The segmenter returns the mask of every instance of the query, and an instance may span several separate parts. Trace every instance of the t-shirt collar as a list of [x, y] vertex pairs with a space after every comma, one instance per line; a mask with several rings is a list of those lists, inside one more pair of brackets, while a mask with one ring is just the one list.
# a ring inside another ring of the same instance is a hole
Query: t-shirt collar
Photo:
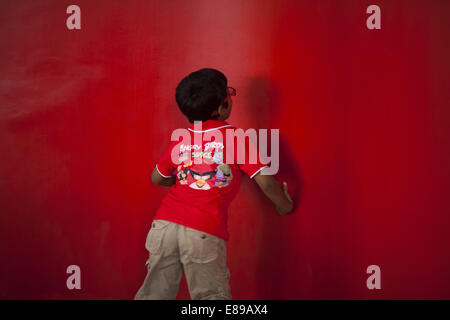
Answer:
[[228, 127], [232, 126], [225, 121], [221, 120], [209, 120], [201, 122], [201, 131], [198, 131], [196, 127], [195, 128], [193, 123], [190, 128], [187, 129], [193, 132], [204, 132], [211, 131], [227, 127]]

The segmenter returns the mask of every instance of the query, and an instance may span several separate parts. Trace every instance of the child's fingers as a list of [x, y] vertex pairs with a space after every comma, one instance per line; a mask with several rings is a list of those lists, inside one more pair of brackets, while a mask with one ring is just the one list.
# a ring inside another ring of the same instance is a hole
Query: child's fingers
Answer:
[[283, 190], [286, 196], [289, 200], [289, 201], [293, 201], [292, 200], [288, 192], [288, 189], [287, 182], [283, 182]]

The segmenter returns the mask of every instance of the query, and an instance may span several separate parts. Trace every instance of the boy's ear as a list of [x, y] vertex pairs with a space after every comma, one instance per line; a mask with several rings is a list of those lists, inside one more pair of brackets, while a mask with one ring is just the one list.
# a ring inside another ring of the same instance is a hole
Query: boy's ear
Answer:
[[223, 114], [228, 107], [228, 101], [224, 103], [219, 106], [218, 110], [218, 114], [221, 115]]

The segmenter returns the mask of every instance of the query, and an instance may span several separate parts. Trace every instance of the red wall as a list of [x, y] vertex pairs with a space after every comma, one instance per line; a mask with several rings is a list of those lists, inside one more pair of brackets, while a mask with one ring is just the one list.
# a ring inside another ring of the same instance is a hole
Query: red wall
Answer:
[[[143, 244], [153, 215], [166, 189], [149, 184], [149, 176], [173, 129], [187, 124], [175, 105], [174, 88], [183, 75], [206, 66], [221, 69], [238, 92], [230, 122], [236, 126], [281, 129], [281, 178], [285, 178], [300, 205], [292, 216], [279, 217], [251, 180], [245, 180], [230, 213], [230, 239], [228, 249], [232, 291], [234, 299], [371, 298], [450, 298], [450, 258], [449, 247], [450, 207], [449, 44], [449, 1], [351, 1], [263, 1], [259, 0], [121, 1], [43, 1], [1, 1], [0, 7], [0, 298], [131, 299], [144, 279], [146, 252]], [[82, 30], [70, 32], [66, 27], [66, 7], [78, 3], [82, 13]], [[66, 289], [66, 268], [73, 263], [81, 267], [82, 290]], [[366, 29], [366, 7], [372, 4], [380, 5], [382, 30]], [[381, 290], [366, 289], [366, 268], [373, 263], [381, 267]], [[189, 298], [184, 281], [178, 298]]]

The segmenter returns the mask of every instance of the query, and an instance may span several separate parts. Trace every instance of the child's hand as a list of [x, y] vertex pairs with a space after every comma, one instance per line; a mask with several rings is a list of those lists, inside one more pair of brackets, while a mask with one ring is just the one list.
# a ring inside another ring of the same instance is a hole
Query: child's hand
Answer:
[[287, 200], [289, 205], [288, 208], [283, 210], [279, 208], [277, 208], [277, 210], [280, 215], [284, 215], [289, 213], [293, 211], [294, 207], [293, 201], [291, 197], [288, 192], [288, 187], [286, 182], [283, 182], [283, 188], [282, 186], [283, 192]]
[[289, 201], [289, 202], [293, 203], [293, 201], [288, 192], [287, 182], [283, 182], [283, 189], [284, 193], [288, 199]]
[[275, 179], [272, 175], [263, 175], [259, 173], [253, 178], [257, 183], [266, 196], [275, 204], [277, 210], [280, 215], [284, 215], [289, 213], [293, 211], [294, 207], [293, 201], [288, 192], [286, 181], [281, 186], [279, 181]]

